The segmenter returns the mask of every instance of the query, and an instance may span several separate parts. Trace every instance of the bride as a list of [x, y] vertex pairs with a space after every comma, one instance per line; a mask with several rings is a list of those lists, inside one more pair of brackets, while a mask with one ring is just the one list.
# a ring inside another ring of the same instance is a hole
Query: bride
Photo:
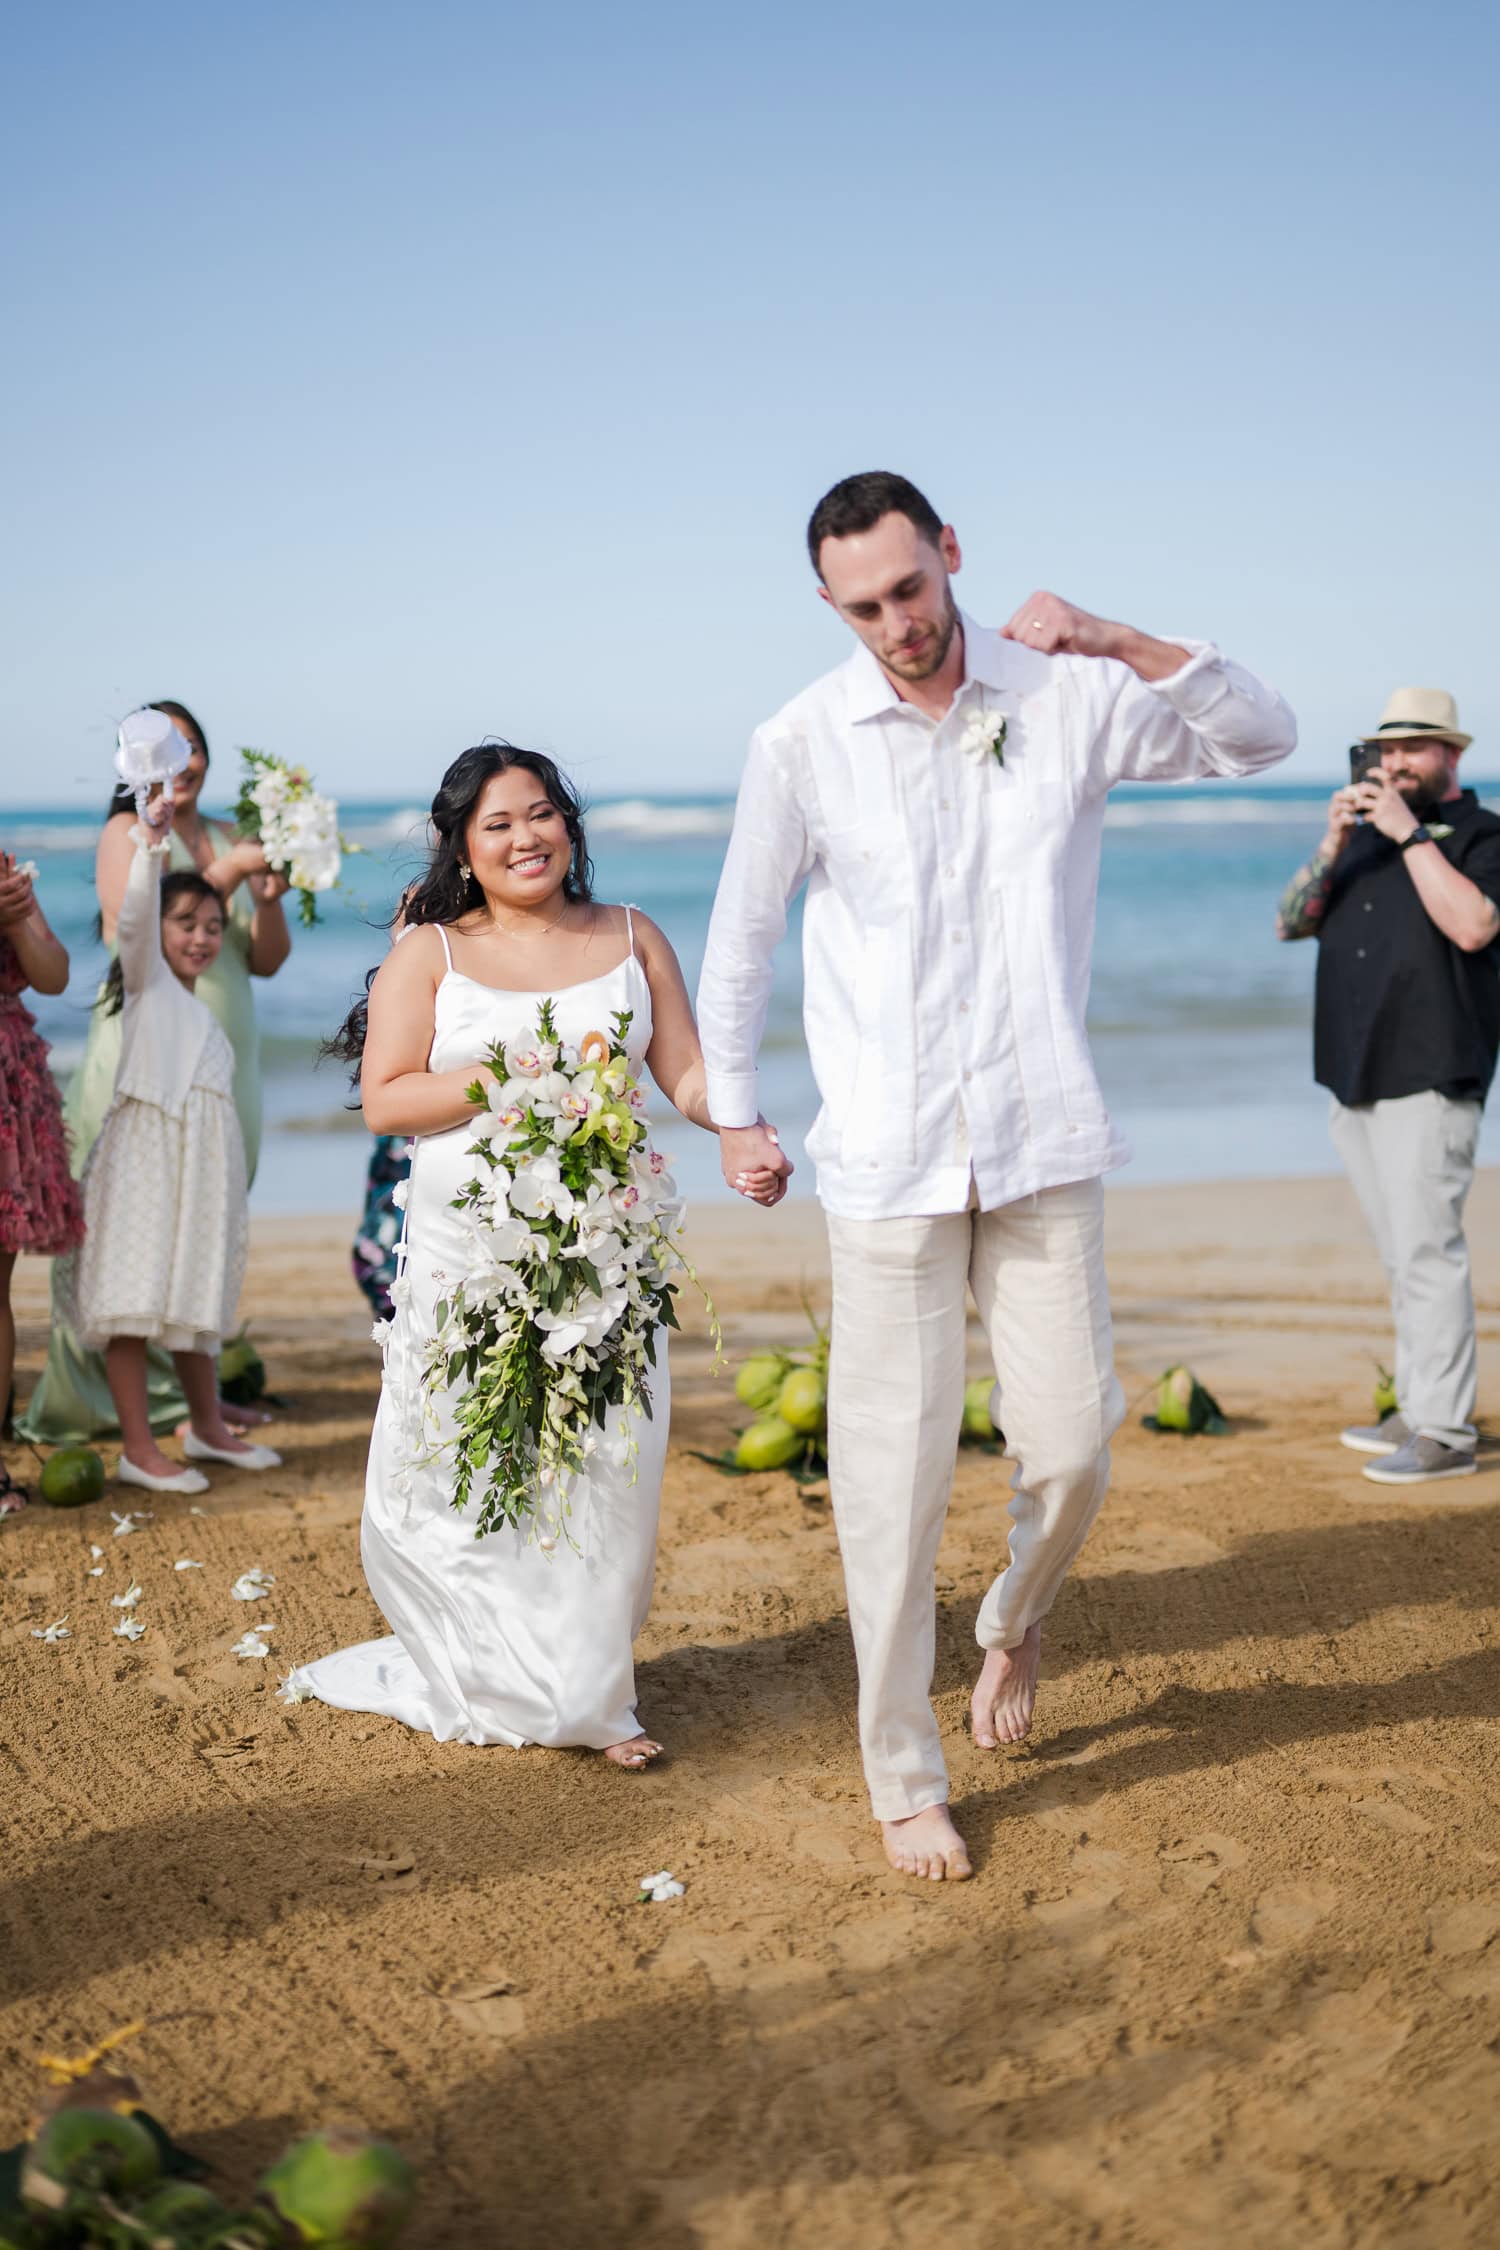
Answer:
[[[475, 1112], [465, 1096], [491, 1046], [535, 1033], [538, 1006], [550, 998], [562, 1041], [576, 1046], [629, 1011], [628, 1053], [686, 1118], [710, 1131], [700, 1047], [679, 963], [663, 933], [641, 913], [595, 901], [578, 798], [550, 759], [505, 744], [469, 748], [447, 770], [433, 803], [431, 864], [402, 902], [398, 938], [336, 1045], [359, 1063], [364, 1116], [373, 1133], [413, 1136], [403, 1291], [399, 1289], [368, 1464], [361, 1550], [368, 1583], [393, 1636], [335, 1653], [291, 1673], [290, 1693], [397, 1718], [444, 1741], [590, 1746], [623, 1767], [642, 1767], [661, 1753], [637, 1716], [631, 1645], [648, 1612], [670, 1405], [665, 1328], [658, 1330], [651, 1416], [637, 1424], [637, 1454], [629, 1470], [615, 1461], [610, 1429], [569, 1492], [571, 1541], [544, 1552], [525, 1521], [475, 1538], [472, 1514], [453, 1510], [450, 1476], [442, 1459], [412, 1467], [404, 1434], [444, 1281], [465, 1266], [464, 1220], [453, 1201], [476, 1168], [471, 1148]], [[785, 1173], [747, 1173], [740, 1192], [766, 1205], [785, 1194]]]

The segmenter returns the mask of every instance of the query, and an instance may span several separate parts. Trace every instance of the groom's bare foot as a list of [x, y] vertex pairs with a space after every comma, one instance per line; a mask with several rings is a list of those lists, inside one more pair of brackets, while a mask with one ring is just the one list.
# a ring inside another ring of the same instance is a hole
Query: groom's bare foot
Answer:
[[642, 1733], [628, 1740], [606, 1747], [603, 1753], [606, 1759], [626, 1768], [639, 1769], [652, 1762], [663, 1754], [663, 1746]]
[[961, 1881], [970, 1878], [972, 1869], [966, 1846], [954, 1826], [946, 1804], [935, 1805], [905, 1818], [881, 1822], [886, 1855], [892, 1867], [899, 1873], [935, 1880]]
[[1041, 1651], [1041, 1625], [1035, 1622], [1015, 1647], [988, 1652], [971, 1700], [973, 1735], [976, 1745], [984, 1750], [1021, 1741], [1030, 1729], [1036, 1697]]

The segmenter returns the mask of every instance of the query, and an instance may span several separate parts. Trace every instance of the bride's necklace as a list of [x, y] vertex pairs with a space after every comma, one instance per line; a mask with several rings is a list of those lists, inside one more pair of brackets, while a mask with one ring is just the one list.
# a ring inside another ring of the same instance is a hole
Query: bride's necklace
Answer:
[[492, 911], [490, 918], [492, 928], [499, 935], [510, 942], [526, 945], [538, 943], [554, 928], [560, 923], [567, 911], [569, 901], [565, 896], [561, 906], [553, 917], [531, 936], [523, 937], [502, 925]]

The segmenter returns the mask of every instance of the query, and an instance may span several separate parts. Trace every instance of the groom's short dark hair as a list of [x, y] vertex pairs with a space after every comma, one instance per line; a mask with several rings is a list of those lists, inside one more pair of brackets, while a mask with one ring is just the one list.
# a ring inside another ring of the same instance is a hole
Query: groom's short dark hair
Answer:
[[820, 553], [824, 539], [846, 537], [872, 529], [887, 513], [902, 513], [935, 545], [944, 524], [926, 497], [907, 479], [893, 472], [875, 471], [848, 476], [831, 488], [817, 504], [808, 523], [807, 540], [812, 566], [821, 578]]

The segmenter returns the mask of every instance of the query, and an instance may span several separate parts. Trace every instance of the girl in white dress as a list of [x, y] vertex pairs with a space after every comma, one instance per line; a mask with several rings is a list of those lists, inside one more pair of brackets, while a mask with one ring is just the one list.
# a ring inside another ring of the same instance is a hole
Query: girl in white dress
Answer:
[[234, 1055], [212, 1012], [193, 994], [194, 981], [217, 959], [224, 933], [223, 900], [201, 875], [183, 871], [162, 876], [173, 807], [157, 796], [133, 832], [134, 855], [118, 920], [117, 958], [100, 1005], [123, 1007], [122, 1043], [114, 1096], [82, 1177], [86, 1235], [65, 1286], [73, 1326], [87, 1345], [102, 1349], [122, 1435], [118, 1481], [156, 1491], [200, 1492], [209, 1485], [201, 1470], [172, 1462], [155, 1443], [148, 1405], [146, 1348], [153, 1341], [170, 1351], [189, 1407], [191, 1427], [182, 1444], [190, 1462], [214, 1460], [257, 1471], [280, 1464], [273, 1449], [244, 1443], [224, 1422], [215, 1379], [221, 1337], [231, 1328], [244, 1274], [247, 1238], [247, 1194], [244, 1146], [233, 1099]]
[[[523, 1524], [475, 1537], [471, 1515], [455, 1512], [445, 1463], [413, 1460], [412, 1413], [443, 1278], [463, 1271], [466, 1223], [452, 1202], [473, 1172], [474, 1113], [466, 1095], [491, 1044], [535, 1033], [539, 1004], [551, 999], [561, 1040], [575, 1045], [629, 1011], [628, 1053], [683, 1115], [710, 1131], [698, 1037], [679, 964], [662, 931], [642, 914], [594, 901], [578, 799], [551, 760], [501, 744], [467, 750], [449, 769], [432, 806], [433, 862], [402, 903], [400, 939], [373, 979], [367, 1007], [352, 1014], [339, 1049], [360, 1059], [363, 1112], [372, 1132], [415, 1136], [406, 1218], [404, 1290], [399, 1284], [369, 1462], [361, 1542], [366, 1579], [393, 1633], [295, 1670], [289, 1689], [346, 1709], [391, 1715], [444, 1741], [592, 1747], [622, 1766], [643, 1767], [661, 1752], [637, 1716], [632, 1647], [649, 1607], [670, 1402], [665, 1329], [658, 1330], [651, 1417], [635, 1424], [637, 1456], [629, 1469], [615, 1461], [612, 1426], [569, 1492], [568, 1539], [546, 1552]], [[786, 1180], [769, 1172], [745, 1176], [741, 1190], [761, 1202], [779, 1201]]]

